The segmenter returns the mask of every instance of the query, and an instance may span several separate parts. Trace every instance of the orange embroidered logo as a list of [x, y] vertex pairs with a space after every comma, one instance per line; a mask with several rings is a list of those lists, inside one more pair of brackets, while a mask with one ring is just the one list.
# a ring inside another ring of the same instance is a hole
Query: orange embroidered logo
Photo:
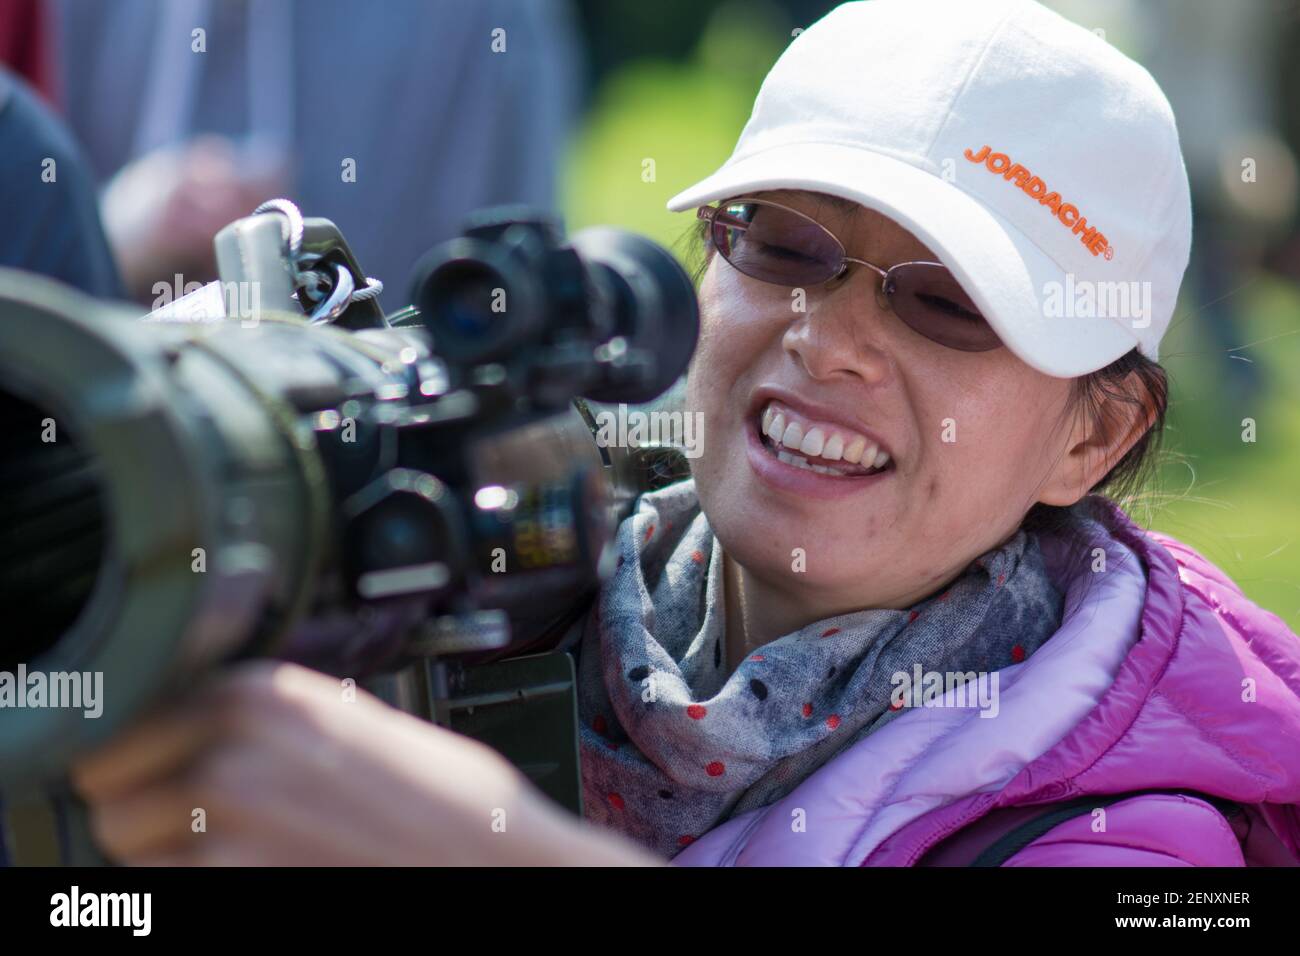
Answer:
[[1075, 205], [1063, 202], [1059, 192], [1049, 192], [1043, 180], [1033, 174], [1020, 163], [1012, 163], [1008, 155], [1001, 153], [992, 153], [990, 145], [985, 145], [977, 155], [967, 148], [963, 155], [972, 162], [983, 164], [990, 172], [1001, 175], [1006, 181], [1012, 181], [1029, 196], [1048, 208], [1056, 219], [1080, 237], [1082, 244], [1095, 256], [1101, 255], [1108, 260], [1113, 259], [1114, 251], [1107, 239], [1095, 226], [1091, 227]]

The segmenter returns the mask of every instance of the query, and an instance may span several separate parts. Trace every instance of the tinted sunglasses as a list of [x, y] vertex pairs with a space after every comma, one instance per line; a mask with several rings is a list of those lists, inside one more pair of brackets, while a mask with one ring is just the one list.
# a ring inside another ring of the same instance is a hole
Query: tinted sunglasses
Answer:
[[709, 222], [709, 243], [729, 264], [750, 278], [791, 288], [815, 286], [844, 276], [852, 264], [864, 266], [881, 277], [876, 296], [882, 308], [891, 309], [910, 329], [943, 346], [964, 351], [988, 351], [1004, 344], [948, 269], [937, 262], [905, 262], [886, 268], [847, 256], [844, 246], [825, 226], [801, 212], [772, 201], [740, 197], [714, 206], [700, 206], [696, 216]]

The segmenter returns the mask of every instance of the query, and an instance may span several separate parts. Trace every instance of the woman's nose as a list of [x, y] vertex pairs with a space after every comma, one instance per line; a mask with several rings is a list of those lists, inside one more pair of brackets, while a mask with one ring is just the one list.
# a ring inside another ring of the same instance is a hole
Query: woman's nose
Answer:
[[796, 315], [783, 336], [783, 347], [801, 363], [809, 375], [816, 379], [830, 379], [839, 376], [856, 376], [869, 385], [877, 385], [888, 381], [892, 373], [893, 363], [887, 341], [887, 324], [890, 318], [883, 310], [874, 293], [873, 280], [878, 283], [880, 278], [864, 273], [833, 282], [805, 298], [805, 308], [801, 313], [795, 300]]

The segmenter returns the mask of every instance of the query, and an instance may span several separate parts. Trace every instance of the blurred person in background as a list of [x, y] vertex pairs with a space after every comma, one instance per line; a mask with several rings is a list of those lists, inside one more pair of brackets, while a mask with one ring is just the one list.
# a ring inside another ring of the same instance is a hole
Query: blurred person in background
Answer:
[[54, 0], [68, 119], [105, 188], [102, 204], [106, 228], [133, 296], [148, 300], [152, 283], [214, 279], [212, 239], [216, 231], [272, 196], [287, 195], [308, 214], [336, 222], [365, 270], [389, 283], [382, 300], [386, 308], [403, 306], [410, 267], [430, 246], [456, 233], [468, 212], [503, 202], [553, 207], [556, 170], [576, 106], [577, 56], [567, 0], [475, 0], [393, 0], [374, 6], [331, 0]]
[[60, 280], [90, 294], [106, 298], [122, 297], [121, 283], [99, 219], [95, 184], [76, 143], [45, 103], [23, 81], [0, 65], [0, 208], [3, 212], [4, 228], [0, 230], [0, 265], [35, 272]]

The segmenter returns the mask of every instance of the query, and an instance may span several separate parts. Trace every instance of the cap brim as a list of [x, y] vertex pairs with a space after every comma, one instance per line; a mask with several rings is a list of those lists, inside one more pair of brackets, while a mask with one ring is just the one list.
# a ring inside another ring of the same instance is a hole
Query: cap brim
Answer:
[[1137, 335], [1108, 317], [1055, 317], [1047, 315], [1039, 293], [1050, 283], [1065, 283], [1067, 273], [1011, 223], [948, 181], [898, 159], [855, 147], [824, 143], [803, 143], [772, 147], [729, 164], [668, 201], [669, 210], [679, 211], [761, 190], [794, 189], [817, 191], [847, 199], [886, 215], [924, 242], [955, 276], [1009, 349], [1031, 367], [1053, 377], [1074, 378], [1104, 367], [1139, 345]]

